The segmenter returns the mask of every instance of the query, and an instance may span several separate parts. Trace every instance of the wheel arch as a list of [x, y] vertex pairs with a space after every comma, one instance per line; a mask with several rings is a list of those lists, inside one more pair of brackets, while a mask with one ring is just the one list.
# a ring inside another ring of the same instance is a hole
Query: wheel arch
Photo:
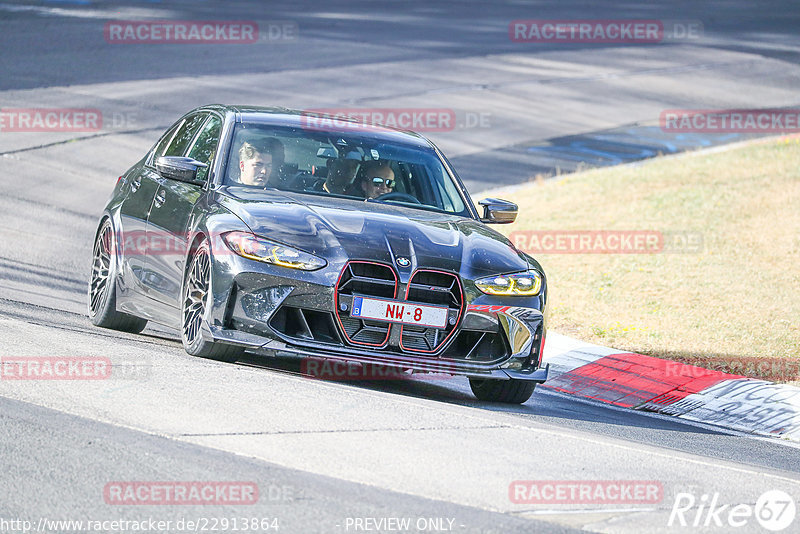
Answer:
[[[95, 244], [99, 236], [101, 230], [105, 222], [108, 221], [111, 225], [113, 240], [113, 254], [115, 265], [119, 267], [123, 265], [123, 248], [119, 241], [120, 234], [118, 221], [115, 221], [113, 213], [105, 209], [98, 221], [92, 243]], [[114, 276], [118, 279], [122, 276], [122, 269], [118, 269], [114, 272]], [[115, 292], [117, 291], [115, 283]]]
[[184, 261], [181, 283], [181, 292], [186, 282], [186, 277], [191, 266], [191, 260], [200, 244], [205, 240], [208, 240], [207, 229], [203, 228], [196, 231], [193, 235], [189, 243]]

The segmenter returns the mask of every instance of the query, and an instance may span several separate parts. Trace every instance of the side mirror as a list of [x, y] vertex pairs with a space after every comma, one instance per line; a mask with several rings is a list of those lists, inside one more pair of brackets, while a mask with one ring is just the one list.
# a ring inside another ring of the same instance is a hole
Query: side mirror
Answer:
[[208, 165], [188, 157], [172, 156], [162, 156], [157, 159], [155, 165], [159, 175], [165, 178], [171, 179], [196, 185], [203, 185], [204, 181], [197, 178], [198, 169], [208, 167]]
[[478, 204], [483, 207], [483, 214], [481, 221], [485, 223], [489, 223], [506, 224], [514, 222], [518, 213], [518, 206], [514, 203], [504, 200], [492, 198], [486, 198], [479, 201]]

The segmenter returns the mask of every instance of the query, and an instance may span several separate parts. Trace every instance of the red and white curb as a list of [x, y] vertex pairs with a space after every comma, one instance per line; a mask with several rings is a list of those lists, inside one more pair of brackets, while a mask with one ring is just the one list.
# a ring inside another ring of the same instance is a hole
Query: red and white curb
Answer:
[[752, 433], [800, 441], [800, 388], [711, 370], [634, 353], [626, 353], [613, 349], [583, 342], [548, 331], [543, 362], [550, 364], [550, 379], [541, 387], [622, 407], [655, 412]]

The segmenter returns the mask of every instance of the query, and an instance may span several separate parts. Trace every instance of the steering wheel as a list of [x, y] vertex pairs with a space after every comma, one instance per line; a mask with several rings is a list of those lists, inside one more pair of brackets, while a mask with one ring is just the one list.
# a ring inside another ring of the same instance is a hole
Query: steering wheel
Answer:
[[287, 186], [289, 190], [302, 191], [321, 191], [325, 180], [313, 175], [307, 171], [301, 171], [289, 180]]
[[385, 194], [384, 194], [377, 197], [373, 200], [380, 201], [391, 200], [395, 200], [411, 202], [417, 204], [422, 204], [417, 198], [409, 194], [401, 192], [390, 192]]

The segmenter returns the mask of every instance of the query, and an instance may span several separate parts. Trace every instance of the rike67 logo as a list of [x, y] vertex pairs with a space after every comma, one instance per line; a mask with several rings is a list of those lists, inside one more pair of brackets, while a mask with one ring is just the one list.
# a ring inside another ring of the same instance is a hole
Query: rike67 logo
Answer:
[[667, 523], [669, 527], [719, 528], [732, 529], [750, 526], [746, 531], [751, 531], [755, 521], [766, 530], [774, 532], [784, 531], [793, 524], [796, 514], [796, 505], [793, 497], [781, 490], [769, 490], [762, 494], [753, 505], [744, 503], [732, 505], [720, 503], [719, 492], [712, 495], [704, 494], [698, 498], [694, 493], [682, 492], [677, 494]]

